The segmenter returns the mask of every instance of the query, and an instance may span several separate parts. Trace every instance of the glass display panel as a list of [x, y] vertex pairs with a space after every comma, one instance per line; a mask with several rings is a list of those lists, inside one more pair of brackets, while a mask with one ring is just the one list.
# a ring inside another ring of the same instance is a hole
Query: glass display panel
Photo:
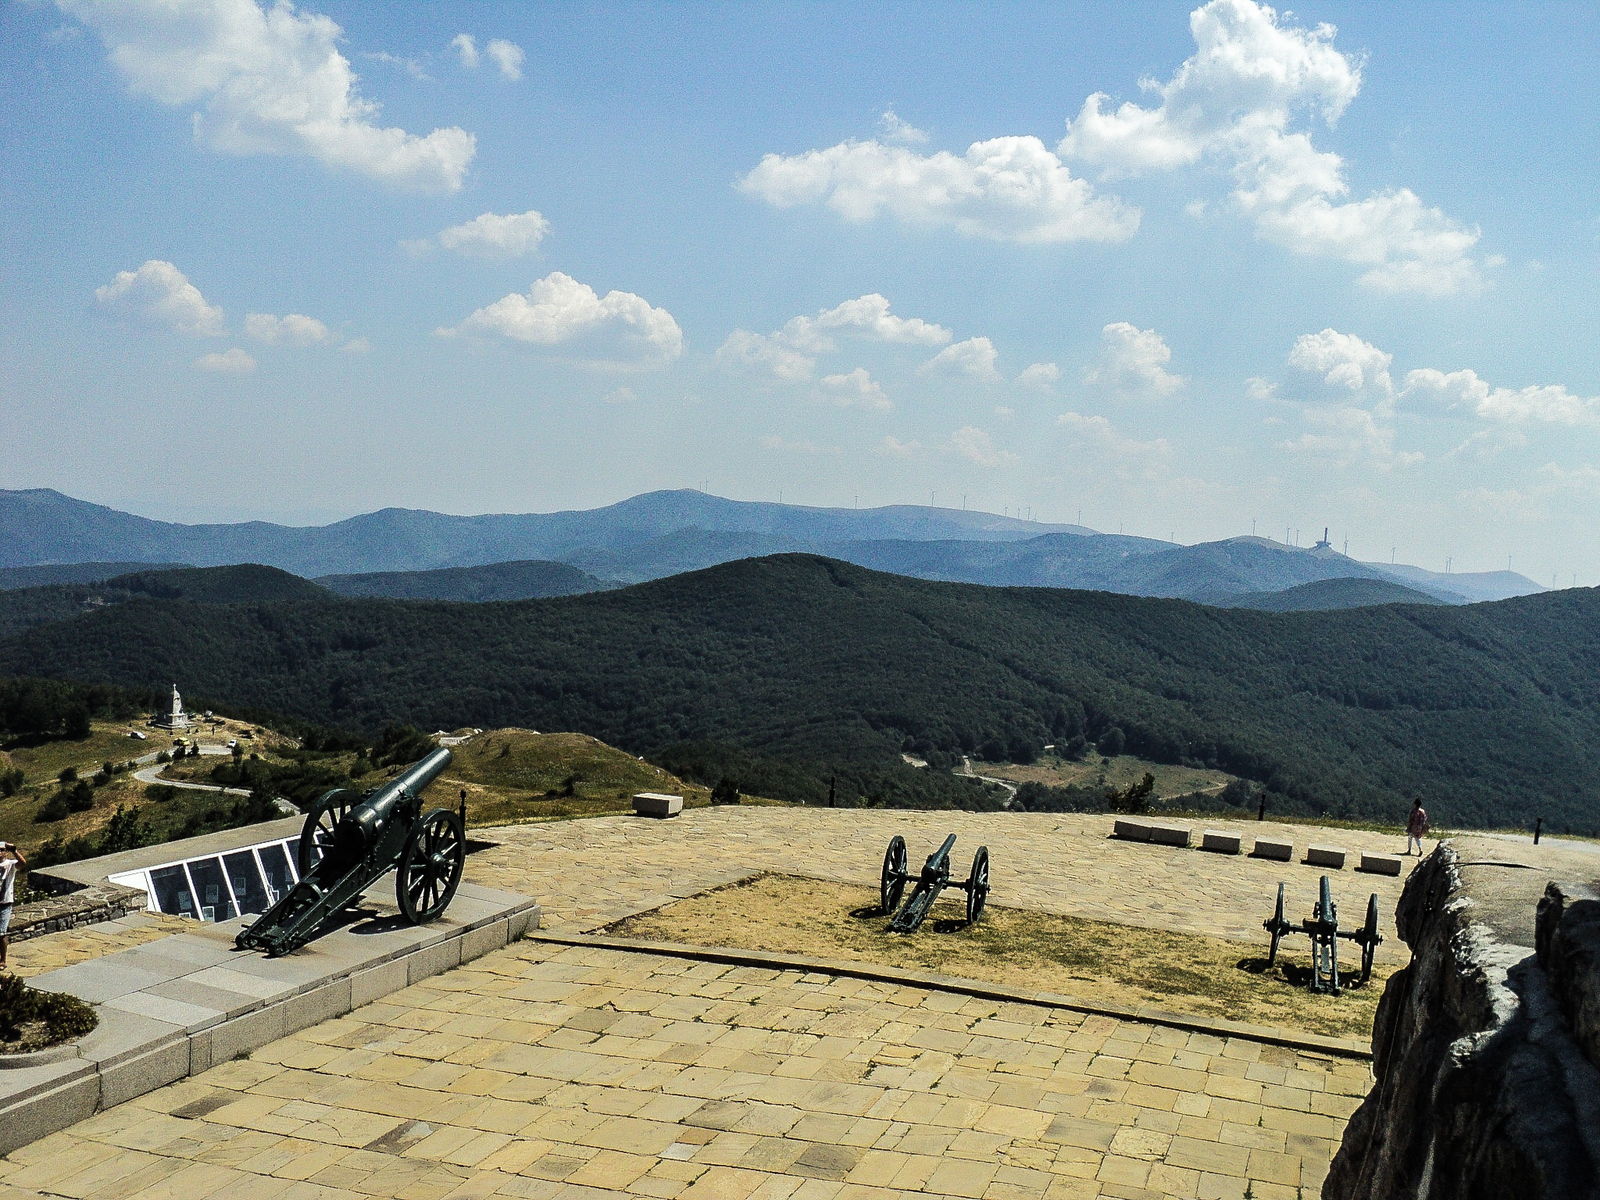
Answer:
[[[301, 838], [295, 837], [287, 840], [286, 844], [289, 857], [298, 879], [298, 850]], [[313, 842], [310, 854], [311, 865], [315, 865], [321, 858], [320, 851]]]
[[204, 858], [189, 861], [187, 865], [193, 882], [201, 921], [220, 921], [229, 919], [237, 915], [230, 897], [219, 858]]
[[161, 912], [195, 918], [197, 914], [185, 872], [181, 864], [150, 871], [150, 877], [157, 908]]
[[253, 855], [248, 849], [224, 855], [223, 860], [235, 898], [241, 911], [247, 913], [263, 913], [269, 906], [260, 871]]
[[258, 847], [257, 851], [264, 869], [269, 903], [275, 903], [288, 890], [292, 887], [294, 881], [290, 871], [290, 862], [283, 846], [278, 844], [271, 844]]

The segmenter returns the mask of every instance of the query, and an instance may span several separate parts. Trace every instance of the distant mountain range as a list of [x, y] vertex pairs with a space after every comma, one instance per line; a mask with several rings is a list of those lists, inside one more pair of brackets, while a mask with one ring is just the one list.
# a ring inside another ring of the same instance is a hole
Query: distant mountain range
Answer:
[[[531, 598], [636, 583], [741, 559], [790, 552], [815, 553], [879, 570], [928, 580], [1099, 590], [1227, 605], [1330, 578], [1381, 581], [1451, 604], [1508, 598], [1544, 590], [1513, 572], [1441, 574], [1410, 566], [1360, 563], [1323, 546], [1307, 549], [1246, 537], [1190, 546], [964, 510], [909, 506], [857, 510], [732, 501], [689, 490], [647, 493], [602, 509], [554, 513], [463, 517], [391, 508], [322, 527], [291, 527], [267, 523], [188, 525], [155, 521], [41, 490], [0, 492], [0, 568], [15, 576], [47, 564], [193, 563], [199, 565], [258, 563], [278, 567], [350, 594], [458, 600]], [[1340, 595], [1357, 603], [1404, 602], [1406, 593], [1370, 589], [1320, 592], [1308, 601], [1321, 608]], [[565, 564], [581, 573], [556, 584], [555, 564]], [[426, 581], [401, 578], [419, 571], [434, 576]], [[466, 567], [479, 574], [437, 575]], [[486, 577], [481, 570], [494, 564], [505, 568]]]

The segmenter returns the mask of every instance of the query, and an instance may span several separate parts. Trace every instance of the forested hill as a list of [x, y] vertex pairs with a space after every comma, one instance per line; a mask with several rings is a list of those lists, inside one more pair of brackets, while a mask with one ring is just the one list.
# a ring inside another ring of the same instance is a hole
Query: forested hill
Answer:
[[1215, 764], [1322, 812], [1393, 817], [1420, 791], [1440, 824], [1504, 825], [1546, 816], [1548, 826], [1596, 832], [1600, 816], [1600, 592], [1578, 589], [1467, 607], [1384, 606], [1335, 612], [1272, 613], [1059, 589], [993, 588], [912, 580], [807, 555], [741, 561], [628, 589], [555, 599], [478, 606], [318, 596], [232, 605], [149, 597], [35, 627], [0, 645], [0, 672], [79, 678], [154, 688], [178, 679], [187, 696], [274, 709], [312, 720], [370, 730], [397, 720], [430, 728], [469, 725], [581, 730], [638, 753], [708, 738], [796, 764], [796, 788], [825, 790], [829, 771], [900, 771], [899, 751], [913, 746], [958, 751], [988, 742], [1111, 741], [1152, 759]]

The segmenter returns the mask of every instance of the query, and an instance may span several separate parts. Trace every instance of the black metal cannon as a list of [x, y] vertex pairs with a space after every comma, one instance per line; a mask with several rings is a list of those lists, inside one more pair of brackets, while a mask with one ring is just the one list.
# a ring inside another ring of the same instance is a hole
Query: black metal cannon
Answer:
[[1366, 983], [1370, 976], [1376, 947], [1384, 940], [1378, 929], [1379, 919], [1376, 892], [1370, 895], [1364, 927], [1357, 930], [1340, 931], [1328, 876], [1323, 874], [1320, 885], [1320, 898], [1311, 917], [1304, 919], [1298, 928], [1284, 918], [1284, 883], [1279, 883], [1275, 914], [1262, 924], [1271, 936], [1267, 967], [1274, 966], [1281, 938], [1288, 933], [1305, 933], [1312, 939], [1313, 969], [1309, 985], [1310, 991], [1338, 995], [1341, 989], [1337, 955], [1337, 939], [1344, 938], [1354, 941], [1362, 948], [1360, 983]]
[[322, 795], [307, 813], [298, 848], [298, 882], [254, 923], [236, 935], [237, 947], [263, 950], [270, 956], [284, 955], [310, 941], [328, 918], [345, 908], [389, 870], [396, 870], [396, 895], [401, 914], [414, 925], [440, 917], [452, 899], [463, 873], [465, 854], [465, 813], [441, 807], [422, 813], [422, 793], [452, 761], [451, 751], [440, 747], [390, 781], [359, 795], [349, 789], [334, 789]]
[[[967, 924], [975, 924], [981, 917], [989, 891], [989, 854], [986, 846], [980, 846], [974, 858], [967, 881], [952, 880], [950, 872], [950, 854], [957, 835], [950, 834], [934, 854], [929, 856], [919, 875], [913, 876], [907, 870], [907, 850], [904, 838], [897, 834], [890, 842], [884, 859], [880, 883], [882, 911], [893, 916], [889, 926], [891, 932], [911, 933], [919, 928], [942, 891], [949, 886], [965, 890]], [[900, 903], [906, 883], [914, 877], [917, 881], [915, 889], [902, 909]]]

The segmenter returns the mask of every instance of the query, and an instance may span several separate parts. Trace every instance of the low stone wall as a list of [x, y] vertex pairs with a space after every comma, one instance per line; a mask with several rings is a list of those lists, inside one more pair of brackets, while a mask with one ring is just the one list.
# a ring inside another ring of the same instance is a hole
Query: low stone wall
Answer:
[[[1409, 876], [1397, 913], [1397, 927], [1414, 954], [1410, 965], [1389, 979], [1373, 1028], [1375, 1087], [1350, 1120], [1323, 1187], [1323, 1200], [1454, 1200], [1459, 1197], [1513, 1197], [1519, 1200], [1567, 1200], [1600, 1196], [1600, 1071], [1593, 1060], [1600, 1003], [1600, 904], [1579, 889], [1552, 888], [1560, 900], [1538, 900], [1547, 876], [1528, 863], [1480, 860], [1445, 842]], [[1541, 954], [1535, 954], [1533, 909], [1538, 905]]]
[[87, 885], [75, 891], [16, 905], [9, 937], [13, 943], [55, 932], [115, 919], [147, 908], [148, 896], [142, 889], [129, 888], [107, 882]]

